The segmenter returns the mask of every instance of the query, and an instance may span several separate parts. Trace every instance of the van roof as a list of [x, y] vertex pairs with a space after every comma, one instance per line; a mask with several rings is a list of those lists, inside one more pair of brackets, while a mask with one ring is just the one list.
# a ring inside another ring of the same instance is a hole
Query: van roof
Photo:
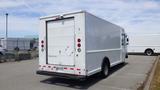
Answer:
[[79, 11], [66, 12], [67, 13], [54, 14], [46, 16], [39, 17], [41, 18], [39, 19], [44, 19], [52, 17], [61, 16], [73, 14], [80, 13], [85, 13], [87, 11], [83, 10], [77, 10]]

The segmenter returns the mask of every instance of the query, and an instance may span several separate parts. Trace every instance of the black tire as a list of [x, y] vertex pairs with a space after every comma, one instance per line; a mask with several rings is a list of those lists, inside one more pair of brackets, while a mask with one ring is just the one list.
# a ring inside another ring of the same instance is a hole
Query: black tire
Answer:
[[146, 51], [145, 49], [145, 54], [148, 56], [154, 55], [152, 54], [154, 53], [152, 49], [147, 49]]
[[109, 64], [107, 62], [103, 62], [101, 72], [102, 77], [105, 78], [108, 76], [109, 72]]

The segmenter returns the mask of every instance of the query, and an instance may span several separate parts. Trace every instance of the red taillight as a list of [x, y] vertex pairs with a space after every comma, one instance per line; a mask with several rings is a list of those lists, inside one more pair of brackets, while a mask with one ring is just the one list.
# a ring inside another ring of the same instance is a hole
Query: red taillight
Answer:
[[77, 39], [78, 42], [81, 42], [81, 39]]
[[78, 47], [82, 47], [81, 46], [80, 42], [79, 44], [77, 44]]
[[81, 39], [79, 37], [77, 40], [77, 47], [78, 47], [77, 51], [80, 52], [81, 52], [81, 47], [80, 49], [81, 45]]
[[78, 71], [81, 69], [77, 68]]
[[42, 49], [44, 46], [44, 41], [42, 39], [41, 44]]
[[43, 44], [44, 42], [42, 39], [41, 43]]
[[70, 70], [74, 70], [74, 68], [70, 68]]
[[41, 47], [44, 47], [44, 45], [41, 45]]

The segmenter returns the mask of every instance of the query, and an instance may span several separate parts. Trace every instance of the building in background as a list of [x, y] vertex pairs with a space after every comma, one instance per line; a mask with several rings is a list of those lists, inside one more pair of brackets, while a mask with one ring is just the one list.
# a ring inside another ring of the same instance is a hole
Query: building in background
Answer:
[[5, 49], [10, 51], [15, 50], [28, 50], [33, 49], [38, 47], [38, 37], [37, 39], [35, 38], [10, 38], [4, 39], [6, 38], [1, 38], [0, 41], [0, 45]]

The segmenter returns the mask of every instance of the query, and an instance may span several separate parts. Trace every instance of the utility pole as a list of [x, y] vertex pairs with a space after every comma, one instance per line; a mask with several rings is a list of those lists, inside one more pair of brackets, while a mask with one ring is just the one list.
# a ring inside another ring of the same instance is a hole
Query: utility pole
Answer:
[[8, 48], [7, 42], [8, 40], [8, 13], [4, 14], [6, 15], [6, 37], [5, 38], [6, 42], [6, 46], [5, 46], [7, 50]]
[[8, 37], [8, 13], [4, 14], [6, 15], [6, 40]]

